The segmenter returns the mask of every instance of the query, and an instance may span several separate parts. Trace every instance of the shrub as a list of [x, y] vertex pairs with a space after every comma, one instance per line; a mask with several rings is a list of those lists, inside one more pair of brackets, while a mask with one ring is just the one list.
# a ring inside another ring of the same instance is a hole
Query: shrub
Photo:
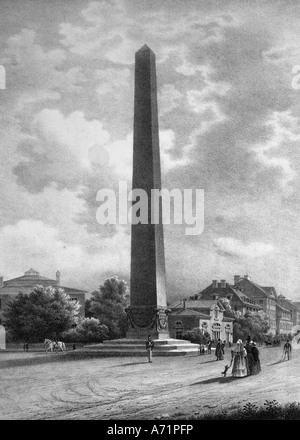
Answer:
[[101, 325], [98, 319], [92, 318], [86, 318], [81, 320], [79, 324], [76, 328], [73, 328], [63, 334], [63, 337], [66, 342], [81, 342], [85, 343], [94, 342], [103, 342], [104, 340], [109, 338], [109, 333], [108, 329], [106, 325]]

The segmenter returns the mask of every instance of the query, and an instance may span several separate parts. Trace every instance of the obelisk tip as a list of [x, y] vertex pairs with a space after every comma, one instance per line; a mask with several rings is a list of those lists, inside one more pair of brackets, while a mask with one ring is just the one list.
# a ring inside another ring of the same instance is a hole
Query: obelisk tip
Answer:
[[146, 44], [145, 44], [136, 52], [138, 53], [148, 51], [148, 52], [152, 52], [152, 51], [148, 45]]

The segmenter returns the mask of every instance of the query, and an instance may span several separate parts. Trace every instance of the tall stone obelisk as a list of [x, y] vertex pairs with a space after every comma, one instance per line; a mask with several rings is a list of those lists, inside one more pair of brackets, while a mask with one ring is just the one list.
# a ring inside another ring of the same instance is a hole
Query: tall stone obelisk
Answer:
[[133, 165], [133, 172], [132, 189], [143, 189], [148, 194], [148, 224], [131, 224], [131, 272], [130, 295], [130, 305], [127, 310], [128, 322], [127, 339], [145, 339], [149, 333], [155, 339], [169, 338], [167, 312], [165, 259], [161, 201], [160, 200], [159, 220], [158, 224], [151, 224], [151, 189], [161, 189], [161, 176], [159, 140], [155, 54], [145, 44], [135, 55], [135, 85], [134, 118]]

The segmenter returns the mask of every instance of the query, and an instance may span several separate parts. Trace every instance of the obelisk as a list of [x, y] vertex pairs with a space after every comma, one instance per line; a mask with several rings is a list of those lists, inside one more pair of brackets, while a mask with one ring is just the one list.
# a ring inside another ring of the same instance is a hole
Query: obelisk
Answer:
[[159, 141], [159, 135], [156, 74], [155, 55], [148, 46], [144, 45], [135, 55], [135, 85], [134, 110], [133, 170], [132, 189], [143, 189], [148, 195], [148, 224], [131, 224], [131, 270], [130, 293], [130, 305], [127, 310], [128, 324], [127, 339], [145, 339], [150, 333], [154, 339], [169, 338], [167, 312], [168, 314], [166, 295], [166, 279], [161, 199], [160, 201], [159, 220], [156, 224], [151, 224], [151, 189], [161, 189], [161, 175]]

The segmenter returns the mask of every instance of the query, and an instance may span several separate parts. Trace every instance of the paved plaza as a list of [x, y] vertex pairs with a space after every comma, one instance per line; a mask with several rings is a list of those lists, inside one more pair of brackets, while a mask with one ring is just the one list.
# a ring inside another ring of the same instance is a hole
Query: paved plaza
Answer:
[[0, 352], [0, 368], [1, 372], [0, 393], [0, 419], [55, 420], [61, 419], [136, 420], [149, 420], [162, 417], [166, 418], [179, 417], [182, 421], [191, 415], [221, 408], [233, 409], [250, 401], [257, 404], [274, 399], [281, 403], [300, 401], [300, 350], [294, 351], [292, 360], [281, 362], [282, 348], [261, 348], [262, 371], [259, 375], [240, 379], [224, 378], [221, 374], [225, 364], [229, 362], [230, 353], [227, 351], [224, 361], [216, 361], [214, 354], [202, 356], [193, 355], [176, 357], [154, 357], [152, 365], [148, 363], [146, 357], [102, 358], [80, 358], [79, 353], [55, 354], [12, 352]]

